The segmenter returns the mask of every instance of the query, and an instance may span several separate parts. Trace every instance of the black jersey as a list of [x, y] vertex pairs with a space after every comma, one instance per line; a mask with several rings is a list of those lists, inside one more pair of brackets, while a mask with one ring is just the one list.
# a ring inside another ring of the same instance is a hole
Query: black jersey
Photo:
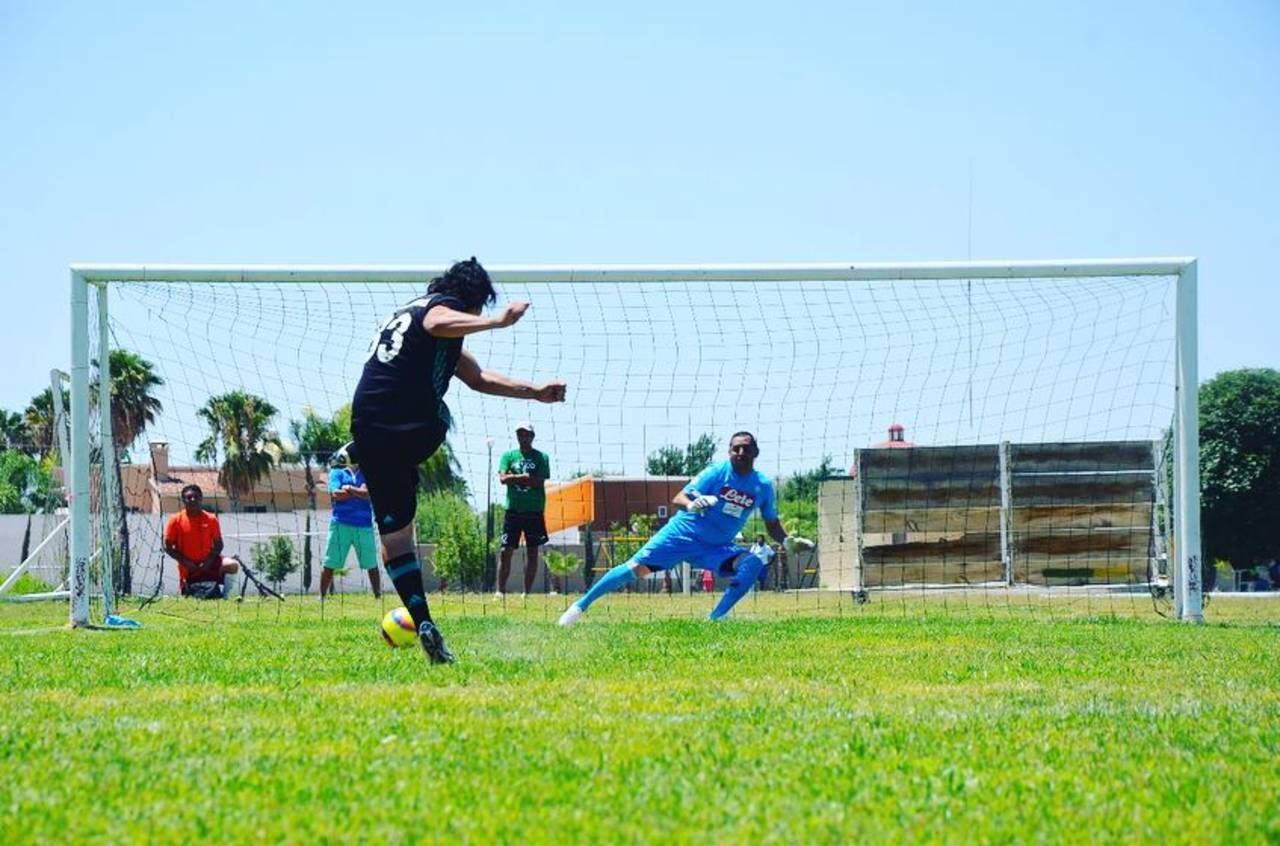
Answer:
[[412, 301], [394, 312], [383, 324], [375, 336], [353, 399], [352, 412], [352, 430], [370, 433], [383, 432], [410, 435], [422, 430], [448, 428], [451, 420], [444, 397], [462, 351], [462, 338], [441, 338], [430, 335], [423, 326], [423, 319], [430, 308], [440, 304], [459, 311], [466, 309], [458, 299], [444, 295], [432, 295]]

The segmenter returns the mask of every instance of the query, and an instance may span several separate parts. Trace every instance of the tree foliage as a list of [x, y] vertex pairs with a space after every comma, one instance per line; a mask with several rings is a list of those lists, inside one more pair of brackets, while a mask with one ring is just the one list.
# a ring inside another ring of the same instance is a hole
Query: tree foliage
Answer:
[[1280, 371], [1269, 369], [1242, 369], [1221, 373], [1201, 386], [1199, 395], [1200, 411], [1200, 448], [1203, 545], [1207, 562], [1223, 558], [1238, 568], [1253, 566], [1280, 554]]
[[651, 538], [655, 531], [656, 516], [647, 513], [632, 513], [627, 522], [615, 521], [610, 524], [607, 536], [603, 540], [607, 547], [614, 564], [620, 564], [628, 560]]
[[419, 465], [420, 486], [424, 492], [431, 493], [440, 491], [451, 493], [459, 497], [465, 497], [468, 491], [466, 483], [461, 474], [461, 467], [450, 444], [446, 441], [430, 456]]
[[574, 554], [551, 549], [546, 552], [546, 564], [549, 571], [559, 576], [566, 576], [578, 571], [582, 564], [581, 558]]
[[233, 501], [252, 491], [257, 483], [268, 473], [284, 451], [279, 436], [270, 426], [277, 412], [276, 408], [265, 399], [237, 389], [228, 393], [211, 397], [197, 413], [209, 428], [210, 435], [196, 447], [195, 457], [199, 461], [214, 463], [222, 456], [218, 480]]
[[350, 439], [349, 423], [345, 425], [338, 418], [323, 418], [312, 408], [308, 407], [303, 410], [302, 418], [290, 421], [290, 432], [297, 447], [297, 460], [309, 469], [312, 464], [321, 467], [327, 465], [333, 454]]
[[[113, 349], [109, 353], [111, 418], [113, 444], [118, 451], [126, 449], [133, 444], [163, 409], [162, 403], [152, 392], [165, 383], [157, 374], [153, 364], [135, 353], [121, 349]], [[90, 385], [90, 399], [96, 402], [98, 388], [96, 378]]]
[[17, 412], [12, 412], [0, 408], [0, 448], [7, 450], [26, 450], [29, 440], [29, 436], [24, 416]]
[[[782, 500], [778, 506], [779, 519], [788, 534], [810, 538], [816, 538], [818, 525], [816, 501], [812, 502], [803, 500]], [[765, 528], [763, 520], [757, 510], [743, 528], [742, 535], [747, 542], [751, 542], [759, 535], [769, 536]]]
[[434, 568], [439, 577], [450, 582], [459, 582], [464, 585], [475, 583], [483, 572], [485, 557], [485, 535], [482, 517], [473, 512], [466, 500], [450, 491], [437, 491], [420, 498], [415, 516], [415, 524], [419, 542], [436, 544]]
[[705, 433], [683, 448], [673, 445], [662, 446], [648, 457], [646, 463], [646, 470], [651, 475], [682, 476], [695, 476], [709, 465], [716, 454], [717, 446], [715, 439], [709, 434]]
[[29, 513], [50, 509], [63, 504], [62, 498], [56, 492], [47, 463], [41, 462], [18, 450], [0, 450], [0, 513], [12, 514]]
[[251, 548], [251, 555], [255, 568], [278, 587], [287, 577], [297, 569], [298, 563], [293, 542], [287, 535], [273, 535], [264, 542], [254, 544]]
[[779, 494], [779, 499], [783, 501], [808, 502], [816, 506], [821, 481], [840, 472], [834, 463], [831, 456], [827, 455], [823, 457], [819, 466], [810, 470], [796, 473], [785, 480], [780, 487]]
[[[120, 515], [127, 511], [120, 463], [123, 455], [142, 435], [163, 409], [162, 402], [152, 393], [165, 382], [157, 375], [153, 364], [137, 354], [123, 349], [112, 349], [108, 357], [110, 376], [110, 417], [112, 432], [116, 506]], [[129, 529], [126, 519], [118, 522], [117, 572], [115, 581], [125, 593], [132, 593], [132, 571]], [[96, 377], [90, 387], [90, 401], [95, 402], [98, 395], [98, 382]]]
[[[57, 442], [52, 388], [47, 388], [33, 397], [24, 412], [23, 416], [28, 438], [27, 442], [29, 454], [42, 459], [57, 452]], [[70, 405], [70, 392], [63, 388], [62, 397], [64, 412], [69, 413]]]
[[0, 513], [17, 514], [26, 512], [25, 496], [32, 483], [34, 474], [38, 466], [35, 460], [29, 456], [13, 450], [6, 450], [0, 457]]

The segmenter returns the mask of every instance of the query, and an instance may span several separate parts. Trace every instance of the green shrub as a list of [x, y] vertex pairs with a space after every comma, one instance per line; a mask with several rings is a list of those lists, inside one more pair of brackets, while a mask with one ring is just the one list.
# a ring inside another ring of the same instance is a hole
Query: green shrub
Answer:
[[415, 516], [416, 539], [418, 543], [429, 544], [436, 544], [447, 527], [463, 515], [473, 515], [468, 503], [456, 494], [445, 491], [440, 491], [421, 496], [418, 501]]
[[[779, 518], [788, 534], [816, 540], [818, 526], [816, 502], [785, 500], [778, 505]], [[745, 541], [750, 543], [759, 535], [768, 535], [758, 510], [743, 528], [742, 534]]]
[[288, 536], [276, 535], [269, 538], [265, 542], [254, 544], [251, 549], [251, 555], [255, 568], [269, 581], [277, 586], [298, 568], [293, 541]]
[[654, 533], [655, 516], [646, 513], [637, 513], [631, 515], [627, 522], [615, 521], [609, 527], [608, 536], [615, 539], [607, 541], [610, 555], [615, 564], [624, 562], [630, 559]]
[[[54, 586], [32, 575], [28, 572], [23, 572], [8, 590], [11, 595], [20, 595], [53, 592]], [[0, 575], [0, 582], [7, 578], [7, 575]]]
[[565, 576], [578, 571], [581, 567], [582, 561], [577, 555], [570, 553], [562, 553], [556, 550], [547, 550], [546, 555], [546, 564], [549, 571], [560, 576]]
[[436, 574], [443, 580], [464, 585], [477, 581], [483, 572], [485, 555], [485, 529], [482, 515], [477, 515], [463, 498], [452, 492], [438, 491], [420, 499], [415, 517], [419, 543], [432, 543], [436, 545], [434, 567]]

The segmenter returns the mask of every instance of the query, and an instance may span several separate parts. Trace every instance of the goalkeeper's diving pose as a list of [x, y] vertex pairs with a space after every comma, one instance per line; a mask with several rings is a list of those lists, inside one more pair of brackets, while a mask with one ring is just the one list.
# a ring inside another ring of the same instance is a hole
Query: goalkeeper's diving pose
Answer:
[[719, 620], [752, 588], [767, 562], [733, 543], [755, 508], [759, 508], [770, 536], [789, 550], [813, 549], [812, 541], [788, 536], [779, 519], [773, 482], [753, 467], [760, 450], [753, 434], [741, 430], [730, 438], [729, 460], [709, 466], [672, 499], [682, 510], [664, 526], [628, 561], [609, 570], [559, 618], [559, 624], [566, 627], [577, 621], [597, 599], [655, 571], [664, 571], [682, 562], [732, 577], [730, 585], [708, 619]]

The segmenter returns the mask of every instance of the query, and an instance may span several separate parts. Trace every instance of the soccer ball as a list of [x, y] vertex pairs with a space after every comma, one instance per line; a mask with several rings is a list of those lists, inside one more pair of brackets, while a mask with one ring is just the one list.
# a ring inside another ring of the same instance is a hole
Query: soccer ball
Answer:
[[414, 645], [417, 641], [417, 631], [413, 619], [405, 607], [399, 607], [391, 610], [385, 615], [381, 623], [381, 634], [384, 641], [389, 647], [400, 647]]

